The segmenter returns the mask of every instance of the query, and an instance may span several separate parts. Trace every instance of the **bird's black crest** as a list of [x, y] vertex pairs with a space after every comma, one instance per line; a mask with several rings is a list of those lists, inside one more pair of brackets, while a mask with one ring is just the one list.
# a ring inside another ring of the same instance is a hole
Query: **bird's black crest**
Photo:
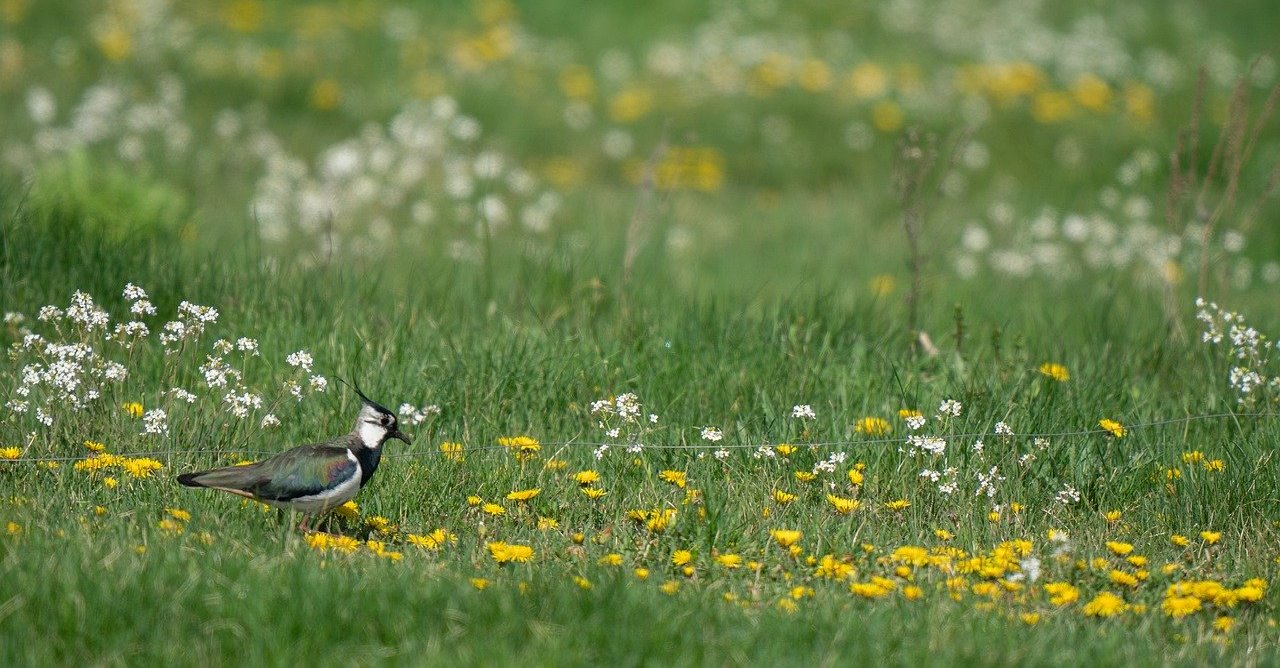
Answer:
[[354, 382], [350, 383], [338, 376], [333, 377], [353, 390], [354, 390], [364, 403], [373, 407], [381, 412], [394, 415], [389, 409], [368, 397]]

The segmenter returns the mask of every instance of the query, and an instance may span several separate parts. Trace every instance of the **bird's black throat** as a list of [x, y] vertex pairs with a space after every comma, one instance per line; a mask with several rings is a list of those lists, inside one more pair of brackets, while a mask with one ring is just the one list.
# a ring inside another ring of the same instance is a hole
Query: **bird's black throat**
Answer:
[[382, 451], [382, 447], [370, 448], [361, 443], [359, 443], [350, 449], [355, 456], [360, 466], [361, 476], [360, 485], [362, 489], [372, 478], [380, 462]]

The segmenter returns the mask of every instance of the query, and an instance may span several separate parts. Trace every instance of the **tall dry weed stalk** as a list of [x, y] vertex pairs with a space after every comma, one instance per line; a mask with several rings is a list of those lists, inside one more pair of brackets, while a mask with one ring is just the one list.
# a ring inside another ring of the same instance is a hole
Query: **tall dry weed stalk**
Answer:
[[[1252, 68], [1238, 79], [1232, 91], [1223, 123], [1202, 175], [1200, 154], [1205, 101], [1206, 75], [1202, 67], [1198, 77], [1188, 124], [1178, 133], [1170, 159], [1170, 174], [1165, 203], [1166, 225], [1171, 232], [1196, 235], [1201, 245], [1197, 281], [1197, 295], [1208, 296], [1212, 254], [1210, 242], [1221, 221], [1236, 212], [1242, 177], [1257, 146], [1259, 138], [1280, 105], [1280, 83], [1272, 87], [1258, 114], [1251, 118], [1249, 80]], [[1271, 168], [1264, 188], [1238, 219], [1239, 232], [1246, 233], [1254, 226], [1263, 205], [1280, 187], [1280, 159]], [[1167, 273], [1164, 279], [1164, 310], [1171, 334], [1178, 339], [1186, 339], [1181, 316], [1182, 301], [1174, 289], [1176, 277]]]
[[919, 329], [919, 315], [923, 291], [925, 265], [928, 259], [922, 247], [922, 236], [924, 222], [941, 196], [943, 184], [956, 165], [960, 155], [972, 135], [972, 128], [965, 128], [955, 136], [946, 152], [947, 158], [941, 170], [937, 170], [939, 163], [939, 141], [935, 135], [922, 135], [918, 128], [910, 128], [900, 142], [893, 177], [902, 212], [902, 220], [908, 244], [908, 267], [911, 279], [906, 300], [908, 329], [913, 349], [932, 355], [937, 352], [927, 334]]

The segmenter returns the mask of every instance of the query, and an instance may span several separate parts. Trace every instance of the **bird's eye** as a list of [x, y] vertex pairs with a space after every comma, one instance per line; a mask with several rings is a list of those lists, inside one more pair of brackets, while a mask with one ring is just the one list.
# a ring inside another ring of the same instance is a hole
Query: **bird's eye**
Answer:
[[384, 426], [390, 426], [395, 418], [387, 415], [383, 415], [381, 418], [381, 424]]

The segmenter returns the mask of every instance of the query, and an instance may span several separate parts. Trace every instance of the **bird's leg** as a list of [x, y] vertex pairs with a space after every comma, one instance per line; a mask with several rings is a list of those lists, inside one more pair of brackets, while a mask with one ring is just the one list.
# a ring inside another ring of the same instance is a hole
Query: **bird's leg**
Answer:
[[299, 528], [304, 534], [309, 532], [308, 522], [311, 516], [309, 514], [303, 513], [303, 518], [299, 526]]

